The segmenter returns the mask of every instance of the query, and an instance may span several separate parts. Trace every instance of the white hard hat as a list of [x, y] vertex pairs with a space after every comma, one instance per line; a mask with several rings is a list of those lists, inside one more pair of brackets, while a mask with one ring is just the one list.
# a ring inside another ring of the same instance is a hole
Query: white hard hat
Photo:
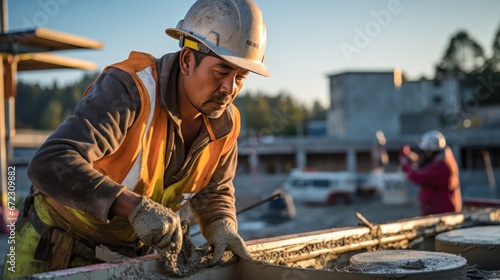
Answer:
[[443, 150], [446, 146], [446, 140], [443, 134], [440, 132], [436, 130], [432, 130], [427, 132], [423, 134], [421, 140], [418, 145], [418, 146], [421, 150], [428, 151], [439, 151]]
[[252, 0], [198, 0], [191, 7], [186, 14], [183, 20], [180, 20], [176, 27], [166, 29], [166, 33], [173, 38], [178, 39], [181, 47], [186, 46], [207, 53], [211, 51], [223, 59], [237, 66], [260, 75], [268, 77], [269, 73], [266, 67], [263, 63], [267, 37], [266, 28], [260, 9]]

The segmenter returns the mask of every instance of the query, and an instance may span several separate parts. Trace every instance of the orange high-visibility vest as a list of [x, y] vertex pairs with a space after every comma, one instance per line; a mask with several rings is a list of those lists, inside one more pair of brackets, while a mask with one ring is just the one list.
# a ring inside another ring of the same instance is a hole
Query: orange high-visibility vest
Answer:
[[[108, 66], [103, 71], [113, 68], [121, 69], [131, 75], [139, 91], [141, 103], [141, 109], [133, 125], [128, 129], [125, 139], [119, 148], [112, 154], [93, 162], [94, 168], [118, 183], [123, 184], [137, 193], [148, 197], [175, 211], [185, 202], [185, 198], [191, 197], [205, 187], [209, 182], [215, 170], [222, 155], [226, 153], [236, 142], [239, 131], [239, 112], [232, 104], [230, 109], [233, 115], [235, 128], [225, 138], [215, 139], [208, 118], [204, 117], [204, 121], [212, 141], [205, 147], [198, 157], [195, 166], [186, 177], [166, 188], [164, 187], [165, 151], [167, 145], [173, 144], [173, 139], [166, 139], [168, 120], [167, 113], [161, 108], [156, 63], [156, 59], [150, 55], [133, 51], [127, 60]], [[35, 204], [38, 214], [39, 208], [48, 209], [51, 215], [59, 215], [70, 223], [60, 227], [65, 228], [73, 228], [75, 233], [82, 238], [116, 246], [132, 245], [138, 238], [126, 218], [115, 217], [108, 223], [103, 223], [80, 211], [63, 205], [45, 196], [43, 200], [49, 204], [53, 210], [43, 206], [35, 198]]]

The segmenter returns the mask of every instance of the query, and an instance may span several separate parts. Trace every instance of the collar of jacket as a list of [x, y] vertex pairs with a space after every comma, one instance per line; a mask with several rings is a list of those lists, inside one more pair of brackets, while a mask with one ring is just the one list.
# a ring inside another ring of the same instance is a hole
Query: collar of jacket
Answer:
[[[177, 102], [177, 78], [179, 71], [179, 58], [180, 50], [179, 52], [166, 54], [158, 60], [157, 64], [159, 81], [159, 87], [161, 99], [161, 105], [166, 111], [169, 117], [177, 127], [175, 128], [179, 129], [181, 121], [179, 117], [178, 107], [176, 106]], [[228, 106], [228, 109], [218, 118], [209, 118], [203, 116], [208, 132], [212, 140], [218, 140], [228, 135], [233, 130], [234, 124], [234, 118], [232, 110], [232, 106]]]

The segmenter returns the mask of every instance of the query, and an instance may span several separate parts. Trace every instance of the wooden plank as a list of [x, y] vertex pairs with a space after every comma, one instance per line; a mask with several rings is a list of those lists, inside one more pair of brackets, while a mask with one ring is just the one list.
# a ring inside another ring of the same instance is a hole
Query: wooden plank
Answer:
[[98, 69], [95, 63], [72, 58], [70, 58], [53, 55], [49, 53], [28, 53], [26, 54], [19, 55], [19, 59], [17, 69], [19, 71], [46, 70], [65, 68], [76, 69], [90, 70], [90, 71]]
[[37, 28], [29, 30], [5, 33], [0, 34], [0, 52], [5, 52], [13, 54], [19, 54], [35, 52], [41, 52], [76, 49], [102, 49], [103, 43], [96, 40], [86, 38], [58, 31], [37, 27]]

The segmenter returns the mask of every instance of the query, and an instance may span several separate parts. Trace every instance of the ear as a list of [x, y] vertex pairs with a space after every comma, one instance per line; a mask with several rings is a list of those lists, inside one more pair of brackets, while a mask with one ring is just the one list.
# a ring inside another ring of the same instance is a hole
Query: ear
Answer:
[[191, 62], [195, 59], [194, 58], [192, 51], [188, 48], [183, 48], [180, 53], [179, 64], [181, 72], [185, 75], [187, 75], [189, 74], [190, 62]]

